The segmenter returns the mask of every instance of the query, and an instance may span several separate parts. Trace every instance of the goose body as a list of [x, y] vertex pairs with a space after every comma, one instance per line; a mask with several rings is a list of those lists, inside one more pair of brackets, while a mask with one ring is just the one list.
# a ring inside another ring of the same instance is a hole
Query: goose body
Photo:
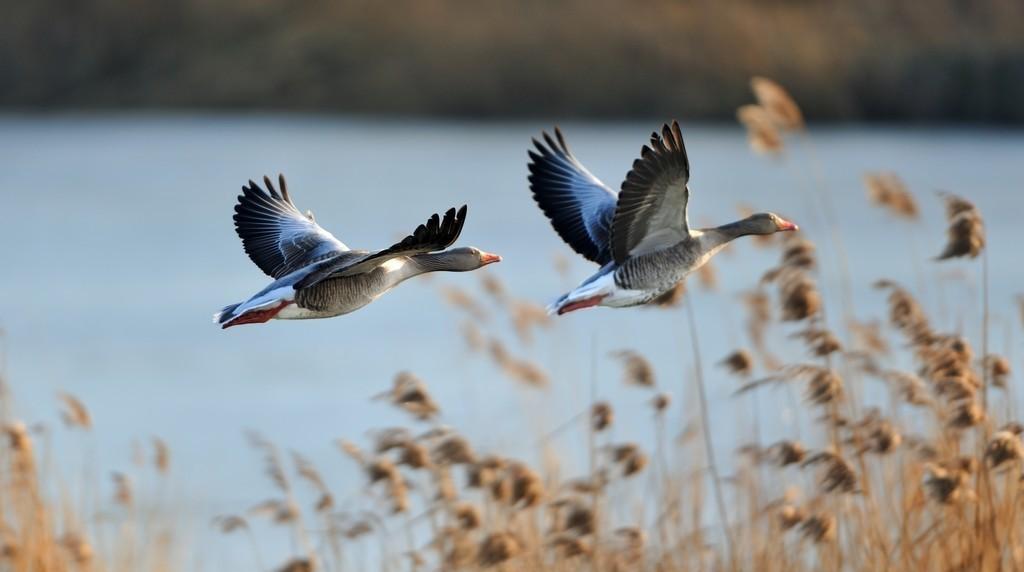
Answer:
[[500, 260], [499, 256], [468, 247], [445, 250], [457, 240], [465, 223], [466, 207], [449, 209], [442, 219], [437, 213], [400, 242], [379, 251], [352, 250], [318, 225], [311, 213], [301, 214], [292, 202], [282, 175], [279, 179], [280, 192], [265, 176], [266, 191], [251, 181], [244, 188], [235, 209], [235, 226], [246, 252], [257, 266], [275, 280], [245, 301], [227, 306], [214, 316], [214, 321], [224, 328], [247, 323], [261, 323], [273, 319], [313, 319], [334, 317], [358, 310], [409, 278], [433, 271], [470, 271]]
[[651, 136], [650, 144], [644, 146], [618, 193], [609, 188], [586, 169], [571, 152], [560, 130], [556, 128], [554, 138], [543, 132], [543, 142], [534, 139], [534, 149], [530, 150], [529, 181], [533, 197], [562, 239], [581, 255], [601, 266], [597, 272], [551, 304], [549, 311], [560, 314], [593, 306], [626, 307], [648, 303], [669, 290], [707, 262], [728, 243], [741, 236], [796, 230], [797, 226], [773, 213], [759, 213], [740, 221], [708, 229], [690, 229], [687, 218], [690, 189], [688, 184], [690, 167], [678, 122], [673, 122]]

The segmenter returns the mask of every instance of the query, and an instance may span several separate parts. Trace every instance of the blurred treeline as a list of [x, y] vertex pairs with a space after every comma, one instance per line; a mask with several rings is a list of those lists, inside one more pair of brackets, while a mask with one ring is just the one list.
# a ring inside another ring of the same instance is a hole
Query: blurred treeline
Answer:
[[750, 99], [746, 81], [752, 75], [768, 75], [786, 85], [813, 119], [1024, 122], [1024, 0], [524, 0], [10, 0], [0, 24], [0, 105], [10, 108], [244, 108], [335, 111], [349, 113], [493, 117], [542, 116], [729, 118], [737, 105]]

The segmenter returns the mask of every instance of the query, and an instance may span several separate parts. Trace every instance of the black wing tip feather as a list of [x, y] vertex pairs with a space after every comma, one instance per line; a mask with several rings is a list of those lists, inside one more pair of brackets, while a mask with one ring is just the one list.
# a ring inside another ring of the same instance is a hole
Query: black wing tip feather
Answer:
[[683, 159], [687, 160], [687, 155], [683, 138], [678, 120], [673, 120], [670, 124], [666, 123], [663, 127], [662, 132], [662, 139], [666, 144], [670, 151], [681, 154]]
[[557, 153], [557, 152], [562, 151], [558, 144], [551, 136], [547, 131], [542, 131], [542, 135], [545, 142], [549, 149]]
[[567, 169], [575, 169], [576, 160], [569, 149], [561, 130], [555, 125], [555, 139], [545, 130], [541, 132], [541, 141], [534, 137], [530, 138], [534, 149], [527, 149], [529, 159], [528, 166], [528, 180], [531, 185], [531, 190], [536, 199], [538, 195], [537, 185], [551, 183], [550, 179], [564, 177], [567, 173], [559, 173]]
[[649, 144], [644, 145], [641, 149], [640, 157], [634, 160], [632, 170], [627, 176], [627, 182], [631, 176], [638, 175], [642, 172], [650, 171], [650, 175], [663, 168], [671, 166], [681, 167], [688, 178], [690, 167], [687, 153], [679, 124], [676, 119], [670, 122], [664, 123], [661, 130], [652, 132]]
[[247, 184], [242, 186], [242, 193], [237, 196], [237, 201], [234, 207], [235, 214], [233, 218], [237, 227], [243, 224], [243, 219], [249, 218], [254, 219], [266, 219], [273, 213], [282, 211], [281, 198], [266, 191], [257, 183], [250, 179]]
[[276, 187], [270, 177], [266, 175], [262, 176], [265, 187], [261, 186], [252, 179], [248, 180], [247, 184], [242, 186], [242, 194], [237, 198], [241, 201], [254, 197], [264, 199], [269, 199], [272, 201], [283, 201], [293, 206], [287, 187], [287, 183], [283, 174], [278, 174], [278, 182]]
[[395, 245], [388, 249], [388, 251], [397, 251], [426, 248], [433, 250], [440, 250], [446, 248], [454, 243], [460, 235], [464, 226], [468, 209], [468, 205], [463, 205], [457, 209], [453, 207], [446, 211], [443, 218], [437, 213], [431, 215], [425, 223], [419, 225], [411, 234]]
[[261, 220], [270, 218], [275, 219], [281, 214], [285, 214], [296, 209], [287, 190], [287, 184], [283, 174], [278, 174], [278, 185], [276, 189], [268, 175], [263, 177], [266, 189], [251, 179], [249, 179], [247, 184], [242, 186], [242, 193], [237, 196], [237, 201], [234, 207], [235, 214], [233, 218], [236, 224], [236, 228], [243, 224], [245, 218]]
[[278, 173], [278, 185], [276, 189], [273, 182], [268, 175], [263, 175], [263, 180], [266, 187], [266, 192], [251, 180], [249, 182], [250, 186], [255, 190], [264, 194], [269, 193], [270, 197], [277, 200], [282, 200], [290, 204], [292, 204], [288, 191], [286, 179], [283, 174]]
[[659, 139], [661, 143], [669, 152], [682, 152], [685, 156], [685, 148], [678, 120], [673, 120], [669, 123], [663, 124], [660, 137], [656, 132], [652, 135], [652, 143]]
[[531, 141], [540, 155], [537, 155], [534, 150], [528, 148], [528, 153], [532, 161], [537, 161], [545, 157], [552, 155], [556, 155], [563, 159], [568, 159], [573, 158], [572, 152], [569, 148], [563, 133], [556, 124], [553, 129], [554, 133], [554, 137], [546, 130], [541, 130], [541, 137], [542, 141], [532, 136]]
[[571, 155], [570, 151], [564, 136], [559, 126], [555, 124], [554, 129], [555, 135], [561, 149], [566, 155]]

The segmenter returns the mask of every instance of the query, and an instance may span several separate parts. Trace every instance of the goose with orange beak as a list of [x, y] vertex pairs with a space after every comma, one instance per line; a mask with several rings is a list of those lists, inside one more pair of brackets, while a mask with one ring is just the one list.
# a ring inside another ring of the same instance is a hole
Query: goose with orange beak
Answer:
[[467, 207], [449, 209], [442, 218], [436, 213], [404, 239], [389, 247], [376, 251], [352, 250], [316, 223], [311, 212], [302, 215], [291, 200], [284, 177], [280, 175], [277, 189], [269, 178], [264, 177], [265, 190], [251, 180], [243, 189], [235, 209], [235, 227], [247, 254], [258, 267], [275, 280], [248, 300], [227, 306], [214, 316], [214, 321], [223, 328], [252, 323], [262, 323], [272, 319], [308, 319], [327, 318], [352, 312], [370, 303], [405, 280], [429, 272], [459, 272], [470, 271], [501, 261], [501, 257], [472, 247], [449, 248], [458, 239], [465, 222]]
[[598, 271], [549, 306], [549, 312], [559, 314], [596, 306], [627, 307], [648, 303], [669, 290], [707, 262], [729, 242], [745, 235], [763, 235], [798, 230], [797, 225], [773, 213], [758, 213], [739, 221], [712, 228], [694, 229], [689, 226], [687, 214], [690, 191], [688, 184], [690, 168], [678, 121], [663, 126], [660, 133], [654, 132], [622, 184], [620, 192], [613, 191], [587, 170], [570, 151], [560, 130], [556, 127], [554, 138], [543, 132], [543, 141], [533, 140], [535, 149], [529, 151], [529, 182], [534, 199], [561, 238], [580, 255], [600, 265]]

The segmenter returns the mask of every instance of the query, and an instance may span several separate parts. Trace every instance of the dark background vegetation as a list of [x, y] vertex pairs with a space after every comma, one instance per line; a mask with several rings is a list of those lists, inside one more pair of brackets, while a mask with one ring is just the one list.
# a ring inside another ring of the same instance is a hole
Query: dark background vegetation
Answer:
[[8, 109], [217, 108], [332, 111], [346, 113], [475, 117], [570, 116], [593, 117], [678, 116], [713, 119], [731, 118], [737, 105], [750, 99], [746, 80], [756, 74], [771, 76], [790, 89], [812, 119], [1010, 122], [1024, 122], [1024, 4], [1022, 0], [657, 0], [630, 2], [605, 0], [99, 0], [6, 1], [0, 27], [0, 104]]

